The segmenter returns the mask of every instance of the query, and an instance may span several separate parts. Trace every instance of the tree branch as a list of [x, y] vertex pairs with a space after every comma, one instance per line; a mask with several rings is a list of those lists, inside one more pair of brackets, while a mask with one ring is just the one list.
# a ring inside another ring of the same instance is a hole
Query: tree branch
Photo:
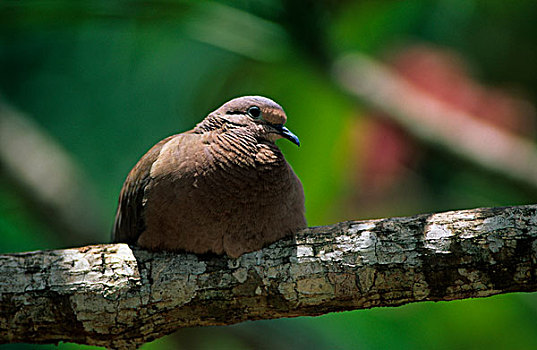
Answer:
[[10, 105], [0, 95], [0, 175], [6, 176], [13, 185], [17, 188], [20, 195], [38, 211], [42, 218], [66, 238], [76, 237], [79, 242], [87, 243], [94, 242], [105, 225], [99, 212], [100, 207], [89, 182], [78, 165], [70, 154], [64, 150], [57, 141], [38, 126], [29, 116]]
[[64, 341], [118, 348], [132, 348], [182, 327], [231, 324], [247, 320], [314, 315], [337, 311], [400, 305], [410, 302], [448, 300], [487, 296], [507, 292], [537, 290], [537, 205], [515, 207], [467, 210], [400, 218], [344, 222], [329, 226], [308, 228], [292, 239], [282, 240], [260, 251], [247, 254], [237, 259], [213, 256], [148, 252], [122, 244], [90, 246], [71, 249], [0, 255], [0, 343], [17, 342], [48, 343]]
[[470, 162], [489, 172], [496, 174], [512, 182], [523, 185], [533, 192], [537, 192], [537, 152], [533, 141], [497, 127], [465, 112], [459, 110], [439, 100], [410, 83], [393, 70], [361, 54], [352, 54], [341, 59], [334, 65], [334, 74], [337, 81], [348, 93], [374, 108], [385, 113], [386, 117], [395, 122], [416, 138], [426, 143], [439, 146], [446, 151]]

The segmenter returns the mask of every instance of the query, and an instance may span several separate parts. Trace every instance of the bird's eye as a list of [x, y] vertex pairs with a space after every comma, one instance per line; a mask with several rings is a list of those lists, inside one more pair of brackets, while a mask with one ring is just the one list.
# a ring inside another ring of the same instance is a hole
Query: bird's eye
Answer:
[[249, 108], [248, 111], [247, 111], [250, 116], [256, 119], [259, 119], [261, 116], [261, 112], [260, 108], [256, 106], [253, 106]]

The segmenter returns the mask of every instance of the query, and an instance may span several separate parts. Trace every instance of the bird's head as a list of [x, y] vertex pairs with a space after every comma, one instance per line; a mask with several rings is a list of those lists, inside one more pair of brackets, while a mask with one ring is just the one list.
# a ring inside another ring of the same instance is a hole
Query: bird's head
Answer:
[[284, 126], [287, 120], [286, 115], [281, 106], [270, 99], [259, 96], [245, 96], [230, 100], [212, 113], [222, 119], [226, 124], [230, 124], [236, 127], [244, 128], [254, 133], [257, 137], [272, 141], [273, 142], [278, 139], [285, 138], [299, 146], [300, 142], [297, 136]]

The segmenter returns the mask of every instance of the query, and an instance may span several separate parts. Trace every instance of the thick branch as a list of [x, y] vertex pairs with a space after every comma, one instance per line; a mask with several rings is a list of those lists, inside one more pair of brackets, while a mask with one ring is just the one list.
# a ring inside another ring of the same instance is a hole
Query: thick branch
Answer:
[[121, 348], [130, 348], [172, 332], [180, 327], [229, 324], [249, 320], [324, 314], [330, 312], [384, 306], [394, 306], [412, 302], [431, 300], [448, 300], [487, 296], [500, 293], [537, 290], [537, 205], [515, 207], [467, 210], [410, 217], [347, 222], [304, 230], [293, 239], [282, 240], [260, 251], [247, 254], [237, 259], [186, 254], [150, 253], [123, 244], [91, 246], [73, 249], [0, 255], [0, 342], [24, 342], [51, 343], [59, 340]]

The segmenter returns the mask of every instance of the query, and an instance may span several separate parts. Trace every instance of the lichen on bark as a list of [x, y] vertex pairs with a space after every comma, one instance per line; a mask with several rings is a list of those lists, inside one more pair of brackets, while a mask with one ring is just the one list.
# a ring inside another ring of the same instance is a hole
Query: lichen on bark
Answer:
[[487, 296], [500, 293], [537, 290], [537, 205], [476, 209], [398, 218], [343, 222], [328, 226], [309, 228], [288, 239], [281, 240], [261, 250], [233, 259], [216, 256], [149, 252], [122, 244], [100, 245], [69, 249], [0, 255], [0, 343], [18, 342], [51, 343], [66, 341], [117, 348], [132, 348], [183, 327], [230, 324], [250, 320], [325, 314], [329, 312], [384, 306], [395, 306], [411, 302], [447, 300]]

